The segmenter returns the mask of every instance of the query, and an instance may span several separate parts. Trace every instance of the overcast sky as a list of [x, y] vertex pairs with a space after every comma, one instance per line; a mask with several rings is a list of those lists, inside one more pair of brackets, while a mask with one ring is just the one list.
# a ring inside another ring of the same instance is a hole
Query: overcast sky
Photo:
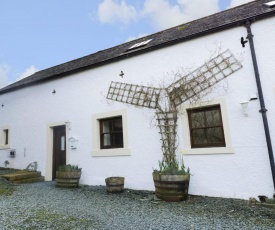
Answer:
[[167, 28], [174, 26], [218, 12], [245, 3], [252, 1], [250, 0], [80, 0], [0, 0], [0, 88], [17, 80], [30, 75], [37, 71], [57, 65], [125, 42], [130, 40], [154, 33]]

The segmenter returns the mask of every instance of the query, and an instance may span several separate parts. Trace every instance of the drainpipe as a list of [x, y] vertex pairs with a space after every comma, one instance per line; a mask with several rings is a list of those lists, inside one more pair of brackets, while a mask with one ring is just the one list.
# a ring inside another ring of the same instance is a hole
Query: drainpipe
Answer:
[[255, 49], [253, 39], [254, 34], [253, 36], [251, 29], [251, 22], [247, 19], [245, 26], [247, 28], [247, 32], [248, 34], [246, 38], [249, 40], [250, 47], [253, 64], [256, 81], [260, 103], [261, 108], [259, 111], [262, 115], [262, 116], [264, 127], [265, 134], [269, 157], [271, 169], [273, 181], [274, 189], [275, 191], [275, 168], [273, 151], [272, 146], [269, 129], [267, 117], [266, 113], [267, 109], [265, 108], [265, 104], [262, 90], [260, 76], [257, 62]]

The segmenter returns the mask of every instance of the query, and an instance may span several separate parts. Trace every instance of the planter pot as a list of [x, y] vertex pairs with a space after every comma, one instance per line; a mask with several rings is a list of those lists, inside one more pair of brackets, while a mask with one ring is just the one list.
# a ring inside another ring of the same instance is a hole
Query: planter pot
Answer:
[[79, 184], [80, 176], [81, 176], [81, 172], [76, 171], [70, 172], [63, 172], [57, 171], [56, 174], [56, 187], [69, 188], [78, 188]]
[[189, 174], [185, 175], [162, 175], [158, 173], [160, 172], [153, 172], [153, 177], [155, 188], [156, 196], [160, 199], [166, 201], [170, 201], [174, 202], [186, 200], [188, 197], [188, 191], [190, 176]]
[[106, 188], [107, 192], [115, 193], [118, 192], [123, 192], [124, 188], [124, 179], [126, 178], [122, 177], [109, 177], [105, 179], [106, 184]]

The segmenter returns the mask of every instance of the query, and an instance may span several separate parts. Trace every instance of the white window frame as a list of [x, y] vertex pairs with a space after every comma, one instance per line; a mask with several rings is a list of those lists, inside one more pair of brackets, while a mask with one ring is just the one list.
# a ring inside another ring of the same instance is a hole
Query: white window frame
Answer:
[[[127, 115], [127, 111], [125, 110], [119, 110], [115, 111], [108, 112], [93, 114], [92, 117], [92, 151], [91, 155], [94, 157], [119, 156], [127, 156], [131, 155], [131, 150], [129, 149], [128, 140], [128, 134]], [[114, 117], [118, 117], [119, 116], [123, 117], [122, 118], [123, 130], [123, 148], [105, 149], [100, 149], [100, 120]]]
[[[183, 149], [183, 154], [187, 154], [185, 155], [192, 154], [231, 154], [235, 152], [234, 148], [232, 147], [232, 143], [230, 133], [227, 110], [226, 109], [226, 102], [224, 98], [219, 98], [221, 99], [216, 99], [212, 100], [209, 102], [203, 102], [199, 104], [187, 105], [183, 105], [182, 108], [183, 113], [182, 117], [183, 139], [184, 148]], [[198, 148], [191, 148], [191, 142], [189, 124], [187, 112], [188, 109], [195, 108], [210, 106], [214, 106], [215, 105], [220, 105], [223, 126], [224, 132], [225, 144], [227, 145], [224, 147], [218, 147]]]
[[[0, 139], [0, 149], [9, 149], [10, 147], [10, 126], [3, 126], [2, 128], [1, 126], [0, 132], [1, 130]], [[8, 144], [5, 144], [6, 136], [6, 132], [4, 131], [8, 130]]]

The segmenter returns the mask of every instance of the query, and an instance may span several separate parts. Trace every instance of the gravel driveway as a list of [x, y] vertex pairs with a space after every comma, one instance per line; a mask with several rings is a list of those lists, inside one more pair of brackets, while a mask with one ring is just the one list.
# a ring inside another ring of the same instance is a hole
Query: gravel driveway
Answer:
[[243, 229], [275, 229], [275, 210], [257, 206], [249, 206], [247, 201], [232, 199], [213, 198], [197, 196], [190, 196], [187, 201], [174, 203], [169, 203], [161, 201], [157, 202], [153, 202], [148, 198], [153, 192], [144, 191], [126, 190], [120, 194], [108, 194], [105, 190], [105, 186], [82, 186], [77, 189], [65, 189], [55, 188], [54, 182], [43, 182], [31, 184], [17, 185], [12, 185], [4, 180], [0, 180], [0, 188], [4, 186], [15, 189], [12, 195], [0, 195], [0, 229], [10, 229], [14, 230], [21, 229], [101, 229], [170, 229]]

